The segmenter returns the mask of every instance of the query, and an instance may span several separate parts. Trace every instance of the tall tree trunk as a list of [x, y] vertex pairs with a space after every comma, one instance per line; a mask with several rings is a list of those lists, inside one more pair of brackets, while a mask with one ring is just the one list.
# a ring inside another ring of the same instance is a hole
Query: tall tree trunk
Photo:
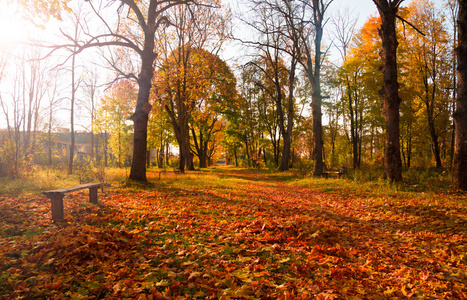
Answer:
[[382, 113], [385, 120], [386, 128], [385, 154], [384, 163], [384, 177], [391, 181], [402, 181], [402, 164], [400, 150], [400, 129], [399, 125], [400, 121], [399, 111], [401, 100], [399, 96], [399, 86], [397, 74], [397, 51], [398, 43], [396, 33], [396, 17], [399, 5], [404, 0], [373, 0], [378, 8], [382, 23], [379, 32], [382, 42], [381, 56], [383, 63], [382, 70], [384, 83], [380, 92], [383, 102], [383, 108]]
[[152, 81], [154, 69], [153, 64], [156, 57], [154, 50], [154, 31], [151, 34], [147, 33], [145, 37], [144, 51], [141, 55], [142, 61], [142, 68], [138, 80], [139, 87], [136, 108], [134, 113], [130, 119], [134, 122], [133, 153], [132, 162], [129, 179], [142, 182], [147, 182], [146, 173], [147, 132], [148, 120], [149, 119], [148, 115], [151, 109], [149, 102], [150, 91], [152, 87]]
[[[71, 68], [72, 76], [72, 91], [71, 98], [70, 119], [70, 125], [71, 143], [69, 151], [69, 156], [68, 173], [69, 175], [73, 174], [74, 153], [75, 143], [74, 121], [74, 110], [75, 98], [76, 90], [75, 75], [75, 71], [76, 53], [74, 52], [72, 56], [72, 64]], [[76, 32], [77, 30], [78, 26], [77, 28], [76, 26]]]
[[455, 189], [461, 189], [467, 192], [467, 1], [459, 0], [458, 33], [458, 46], [456, 50], [458, 61], [457, 77], [458, 81], [458, 97], [456, 103], [456, 111], [454, 115], [455, 126], [456, 130], [455, 135], [455, 144], [453, 164], [452, 170], [451, 187]]
[[203, 141], [204, 137], [202, 130], [203, 129], [200, 129], [199, 136], [199, 141], [198, 143], [198, 138], [195, 131], [194, 127], [192, 125], [191, 129], [193, 140], [198, 157], [199, 161], [199, 167], [202, 168], [207, 168], [207, 142]]
[[307, 66], [307, 76], [310, 82], [312, 90], [312, 106], [313, 128], [313, 162], [314, 160], [313, 173], [314, 176], [320, 176], [323, 172], [324, 168], [323, 155], [323, 139], [322, 116], [322, 99], [320, 82], [321, 58], [322, 51], [321, 50], [321, 45], [323, 33], [323, 20], [325, 11], [320, 9], [320, 4], [324, 4], [322, 0], [313, 0], [314, 27], [315, 31], [314, 45], [315, 47], [314, 52], [314, 56], [308, 55]]
[[294, 124], [293, 120], [294, 116], [294, 89], [295, 77], [296, 61], [295, 56], [292, 56], [292, 60], [290, 69], [289, 80], [289, 92], [288, 99], [287, 122], [287, 127], [284, 133], [284, 138], [283, 153], [281, 163], [279, 170], [284, 171], [289, 170], [289, 164], [291, 157], [291, 145], [293, 125]]
[[[52, 113], [51, 111], [50, 113], [49, 119], [48, 132], [48, 156], [49, 166], [52, 166], [52, 132], [51, 134], [52, 128], [52, 123], [51, 125], [52, 119]], [[50, 111], [53, 109], [51, 108], [50, 108]]]
[[440, 168], [442, 167], [441, 156], [441, 152], [438, 137], [435, 126], [433, 118], [429, 116], [428, 120], [429, 130], [432, 141], [432, 148], [433, 154], [435, 158], [436, 164], [436, 168]]
[[108, 134], [106, 130], [104, 133], [104, 143], [103, 148], [104, 162], [104, 166], [107, 167], [108, 165]]
[[245, 139], [244, 143], [245, 141], [246, 156], [249, 169], [251, 167], [251, 163], [250, 154], [249, 147], [248, 138], [245, 138]]
[[[351, 139], [353, 158], [353, 169], [357, 169], [359, 165], [358, 162], [358, 149], [357, 130], [357, 126], [356, 122], [357, 118], [357, 112], [356, 114], [357, 109], [353, 104], [354, 99], [352, 91], [350, 84], [350, 80], [348, 76], [346, 77], [347, 85], [347, 93], [349, 110], [350, 120], [350, 125]], [[355, 102], [357, 102], [356, 99]]]
[[313, 175], [318, 176], [322, 174], [324, 168], [323, 157], [323, 140], [322, 117], [322, 103], [320, 87], [318, 82], [316, 90], [314, 89], [312, 96], [312, 106], [313, 128], [313, 158], [314, 164], [313, 171]]

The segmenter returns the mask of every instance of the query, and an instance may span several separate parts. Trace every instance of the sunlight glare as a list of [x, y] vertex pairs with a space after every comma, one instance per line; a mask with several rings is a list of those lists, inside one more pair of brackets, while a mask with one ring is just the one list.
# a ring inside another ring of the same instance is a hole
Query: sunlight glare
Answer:
[[14, 53], [17, 48], [27, 39], [29, 22], [20, 16], [20, 14], [15, 6], [10, 5], [6, 4], [2, 1], [0, 4], [0, 51], [6, 53]]

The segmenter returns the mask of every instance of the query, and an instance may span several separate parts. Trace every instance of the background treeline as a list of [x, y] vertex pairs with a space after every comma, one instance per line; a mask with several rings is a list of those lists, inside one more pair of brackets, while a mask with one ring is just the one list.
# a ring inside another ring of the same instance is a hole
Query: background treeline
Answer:
[[[362, 28], [356, 28], [356, 19], [347, 11], [328, 12], [322, 37], [318, 74], [311, 78], [304, 53], [311, 54], [310, 61], [316, 58], [316, 52], [304, 47], [317, 45], [317, 26], [301, 27], [302, 35], [294, 40], [294, 12], [305, 7], [287, 5], [287, 1], [248, 1], [244, 5], [257, 7], [249, 15], [241, 18], [242, 26], [248, 28], [251, 38], [242, 40], [244, 51], [236, 62], [227, 64], [222, 58], [222, 51], [231, 48], [233, 16], [218, 0], [209, 0], [205, 6], [176, 5], [166, 12], [172, 26], [164, 26], [156, 33], [155, 46], [157, 52], [148, 107], [143, 108], [149, 112], [147, 162], [163, 168], [171, 165], [182, 170], [208, 166], [221, 159], [238, 166], [267, 168], [284, 170], [295, 168], [304, 173], [311, 172], [316, 145], [314, 115], [311, 109], [313, 96], [313, 81], [318, 75], [322, 104], [322, 156], [325, 169], [334, 169], [344, 166], [350, 169], [383, 168], [385, 128], [379, 92], [382, 85], [380, 50], [381, 40], [378, 34], [379, 18], [375, 16], [368, 18]], [[54, 59], [36, 60], [30, 58], [44, 56], [39, 48], [31, 48], [21, 58], [2, 57], [1, 80], [14, 87], [2, 92], [1, 105], [7, 127], [2, 133], [0, 149], [0, 175], [15, 176], [37, 164], [50, 165], [54, 162], [73, 162], [79, 155], [63, 149], [56, 147], [59, 133], [68, 131], [72, 137], [77, 129], [63, 129], [71, 115], [71, 124], [80, 122], [79, 132], [89, 132], [91, 147], [81, 159], [122, 167], [131, 162], [134, 108], [138, 98], [138, 79], [128, 75], [138, 71], [134, 55], [121, 46], [103, 56], [114, 73], [107, 77], [102, 76], [72, 48], [68, 48], [70, 58], [58, 68]], [[457, 9], [455, 1], [447, 1], [443, 10], [439, 10], [431, 1], [412, 1], [398, 11], [402, 21], [397, 23], [399, 76], [401, 104], [400, 117], [402, 162], [406, 168], [421, 167], [449, 168], [452, 162], [454, 129], [452, 115], [455, 109], [456, 89], [456, 37], [455, 24]], [[84, 13], [70, 15], [70, 31], [78, 35], [87, 19]], [[133, 22], [119, 24], [122, 34], [139, 40]], [[310, 44], [300, 43], [304, 31]], [[178, 153], [178, 161], [168, 158]], [[108, 80], [119, 78], [109, 87]], [[332, 1], [320, 1], [332, 7]], [[78, 121], [72, 119], [76, 113]]]

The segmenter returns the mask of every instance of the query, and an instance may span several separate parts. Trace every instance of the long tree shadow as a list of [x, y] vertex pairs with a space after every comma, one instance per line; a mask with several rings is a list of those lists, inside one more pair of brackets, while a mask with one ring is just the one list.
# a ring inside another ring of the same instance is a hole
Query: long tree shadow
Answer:
[[257, 182], [286, 182], [296, 178], [298, 176], [287, 172], [282, 173], [276, 172], [272, 173], [267, 170], [261, 170], [230, 168], [216, 168], [213, 170], [202, 170], [202, 172], [208, 173], [212, 173], [217, 175], [223, 179], [229, 179], [231, 178]]

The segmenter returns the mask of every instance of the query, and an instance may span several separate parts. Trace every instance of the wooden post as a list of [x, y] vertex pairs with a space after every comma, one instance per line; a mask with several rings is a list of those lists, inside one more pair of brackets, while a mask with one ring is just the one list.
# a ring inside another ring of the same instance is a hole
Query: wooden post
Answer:
[[58, 193], [50, 194], [49, 197], [51, 201], [52, 218], [54, 221], [59, 220], [63, 220], [64, 213], [63, 212], [63, 202], [64, 194]]
[[98, 202], [98, 186], [93, 187], [89, 188], [89, 199], [90, 203], [97, 204]]

